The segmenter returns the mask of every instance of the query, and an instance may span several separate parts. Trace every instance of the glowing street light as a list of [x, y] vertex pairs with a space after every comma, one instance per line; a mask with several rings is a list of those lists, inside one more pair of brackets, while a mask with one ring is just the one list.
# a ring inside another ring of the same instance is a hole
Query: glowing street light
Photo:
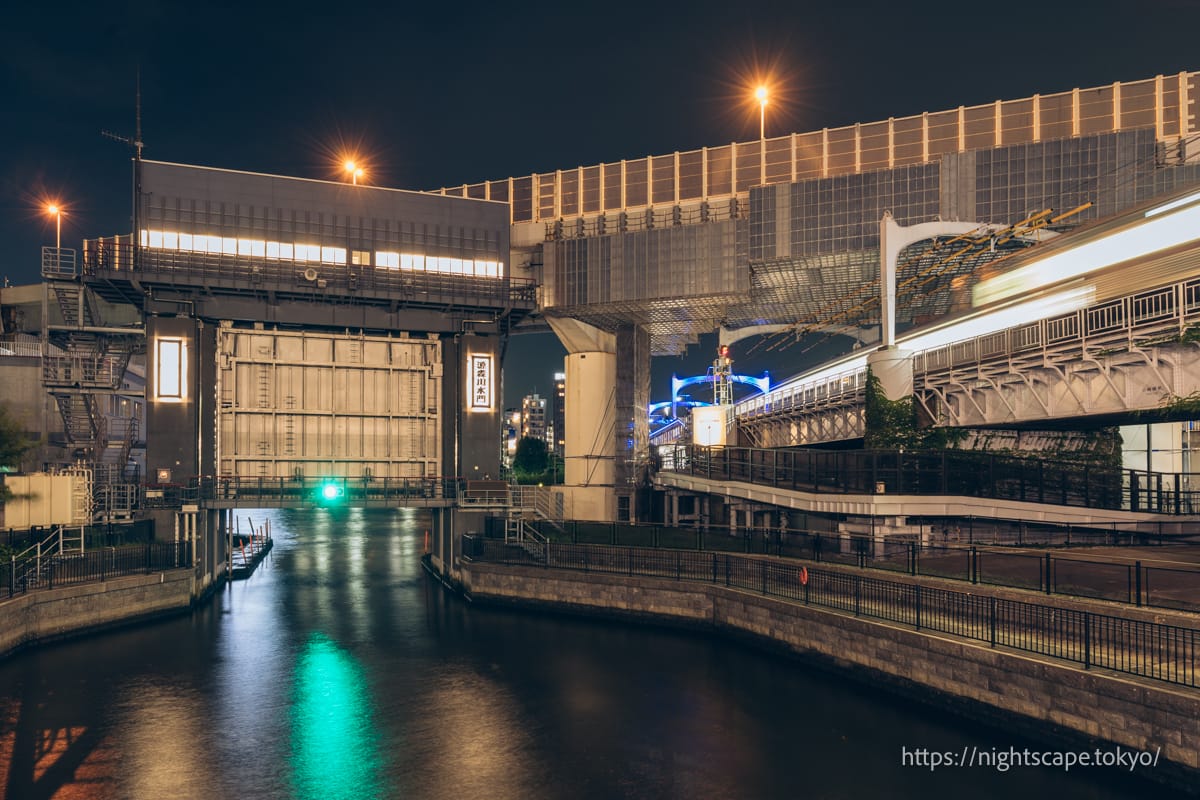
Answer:
[[64, 209], [55, 203], [51, 203], [46, 206], [47, 213], [55, 217], [56, 221], [56, 250], [61, 249], [61, 219]]
[[351, 176], [353, 185], [357, 185], [359, 179], [365, 174], [364, 169], [360, 167], [352, 160], [346, 160], [343, 165], [344, 170]]
[[765, 139], [765, 111], [768, 101], [768, 90], [766, 86], [761, 85], [756, 89], [755, 94], [760, 106], [760, 139]]

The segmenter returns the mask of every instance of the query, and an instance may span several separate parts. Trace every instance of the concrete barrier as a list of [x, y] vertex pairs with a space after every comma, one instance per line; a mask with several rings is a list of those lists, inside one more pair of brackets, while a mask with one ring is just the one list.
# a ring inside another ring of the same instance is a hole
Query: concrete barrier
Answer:
[[103, 581], [35, 591], [0, 601], [0, 657], [30, 645], [173, 613], [187, 611], [191, 606], [195, 579], [193, 568], [184, 568], [142, 575], [124, 576]]

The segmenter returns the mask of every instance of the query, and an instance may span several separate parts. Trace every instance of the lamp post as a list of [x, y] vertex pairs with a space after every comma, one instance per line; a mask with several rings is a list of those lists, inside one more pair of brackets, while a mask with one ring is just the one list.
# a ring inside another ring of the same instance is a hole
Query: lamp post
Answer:
[[766, 86], [760, 85], [756, 90], [755, 94], [760, 106], [760, 139], [765, 139], [765, 109], [768, 102], [768, 90]]
[[52, 203], [47, 205], [46, 212], [55, 217], [56, 221], [56, 251], [61, 249], [61, 218], [63, 210], [59, 205]]
[[343, 165], [344, 169], [351, 177], [353, 186], [358, 184], [358, 179], [364, 175], [364, 170], [360, 167], [352, 160], [346, 160]]

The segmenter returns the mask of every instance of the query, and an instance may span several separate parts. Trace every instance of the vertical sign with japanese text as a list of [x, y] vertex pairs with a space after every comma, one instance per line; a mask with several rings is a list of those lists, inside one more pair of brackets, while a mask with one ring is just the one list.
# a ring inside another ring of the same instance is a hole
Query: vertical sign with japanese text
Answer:
[[469, 401], [469, 410], [473, 412], [493, 410], [493, 357], [489, 354], [470, 354], [469, 359], [469, 375], [468, 379]]

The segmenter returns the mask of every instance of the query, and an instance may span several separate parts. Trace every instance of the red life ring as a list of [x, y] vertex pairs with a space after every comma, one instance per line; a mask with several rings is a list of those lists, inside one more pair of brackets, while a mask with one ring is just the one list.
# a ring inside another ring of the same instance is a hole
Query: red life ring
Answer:
[[802, 567], [800, 574], [800, 580], [802, 585], [807, 585], [809, 576], [808, 575], [808, 571], [806, 567]]

